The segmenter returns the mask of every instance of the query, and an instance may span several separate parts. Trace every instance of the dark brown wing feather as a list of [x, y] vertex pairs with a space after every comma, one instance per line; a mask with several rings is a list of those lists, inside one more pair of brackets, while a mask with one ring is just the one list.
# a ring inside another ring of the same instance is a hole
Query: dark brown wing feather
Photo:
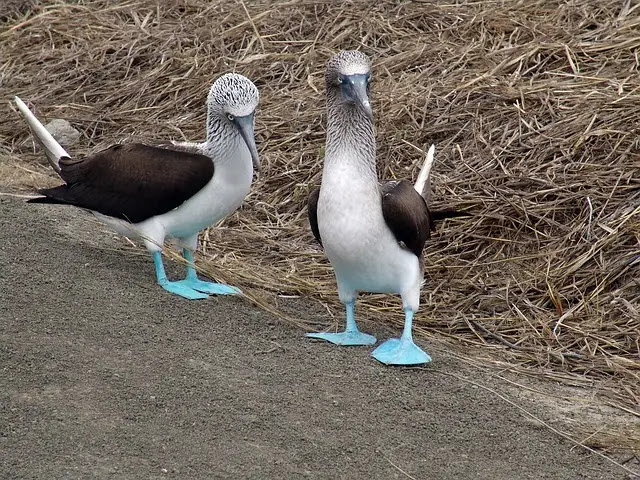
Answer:
[[66, 184], [55, 188], [38, 190], [45, 198], [31, 200], [37, 203], [57, 203], [74, 205], [135, 223], [167, 212], [177, 207], [204, 187], [213, 176], [214, 168], [212, 160], [204, 155], [173, 150], [141, 144], [133, 143], [122, 145], [115, 145], [88, 157], [76, 160], [65, 158], [60, 159], [61, 175]]
[[322, 245], [322, 243], [317, 220], [317, 207], [320, 191], [320, 186], [312, 191], [309, 197], [308, 202], [308, 215], [310, 226], [314, 236], [318, 242]]
[[434, 228], [430, 212], [423, 198], [408, 181], [389, 181], [381, 185], [382, 197], [382, 207], [384, 219], [398, 242], [404, 243], [409, 250], [419, 257], [426, 242], [430, 237], [430, 233]]
[[431, 212], [432, 218], [434, 222], [442, 220], [449, 218], [472, 216], [471, 212], [461, 211], [456, 210], [453, 208], [446, 208], [438, 210], [432, 210]]

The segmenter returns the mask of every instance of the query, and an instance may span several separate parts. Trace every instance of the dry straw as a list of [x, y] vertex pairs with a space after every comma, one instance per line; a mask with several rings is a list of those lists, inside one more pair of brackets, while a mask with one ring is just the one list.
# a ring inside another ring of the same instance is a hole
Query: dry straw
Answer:
[[[435, 142], [437, 150], [433, 177], [434, 207], [454, 206], [473, 215], [444, 222], [426, 248], [424, 263], [428, 279], [417, 321], [418, 333], [497, 351], [520, 368], [585, 382], [597, 382], [607, 401], [636, 412], [640, 401], [640, 150], [640, 5], [617, 0], [440, 2], [418, 1], [183, 1], [148, 1], [10, 2], [0, 25], [0, 77], [3, 103], [0, 118], [0, 145], [16, 161], [39, 158], [26, 168], [36, 173], [46, 171], [41, 155], [33, 156], [28, 131], [8, 102], [14, 93], [30, 103], [42, 119], [66, 118], [85, 135], [73, 150], [81, 155], [125, 138], [194, 139], [203, 138], [207, 86], [222, 72], [238, 71], [253, 79], [262, 93], [256, 132], [265, 171], [242, 209], [203, 236], [204, 270], [253, 292], [263, 307], [273, 309], [273, 294], [313, 296], [326, 304], [338, 320], [342, 315], [330, 266], [309, 233], [305, 212], [308, 192], [320, 182], [324, 139], [323, 67], [328, 56], [343, 48], [360, 48], [374, 58], [373, 104], [376, 117], [380, 172], [383, 177], [413, 178], [426, 146]], [[398, 298], [374, 295], [363, 297], [361, 313], [380, 322], [402, 322]], [[297, 318], [300, 326], [318, 329], [313, 318]], [[42, 175], [31, 174], [32, 183], [43, 184]]]

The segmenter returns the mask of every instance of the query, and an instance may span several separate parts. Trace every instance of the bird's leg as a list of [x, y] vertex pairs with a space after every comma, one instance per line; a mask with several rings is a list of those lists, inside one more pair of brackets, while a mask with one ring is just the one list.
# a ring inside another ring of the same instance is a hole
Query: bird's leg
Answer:
[[200, 292], [180, 282], [170, 282], [167, 278], [162, 259], [162, 255], [160, 251], [155, 251], [153, 255], [156, 274], [158, 284], [163, 288], [168, 291], [188, 299], [203, 299], [208, 298], [208, 295]]
[[346, 303], [346, 328], [344, 332], [338, 333], [311, 333], [307, 334], [307, 337], [325, 340], [338, 345], [373, 345], [377, 341], [375, 337], [359, 331], [355, 319], [355, 298]]
[[410, 309], [406, 307], [405, 312], [405, 323], [403, 333], [400, 339], [394, 338], [389, 339], [372, 352], [372, 356], [379, 361], [388, 365], [415, 365], [428, 363], [431, 361], [431, 357], [421, 349], [413, 342], [412, 335], [412, 325], [414, 312]]
[[204, 281], [198, 279], [194, 264], [194, 257], [193, 253], [190, 249], [184, 248], [183, 251], [184, 257], [187, 262], [187, 271], [186, 278], [178, 283], [182, 284], [192, 289], [203, 293], [221, 295], [237, 294], [242, 293], [238, 288], [223, 284]]

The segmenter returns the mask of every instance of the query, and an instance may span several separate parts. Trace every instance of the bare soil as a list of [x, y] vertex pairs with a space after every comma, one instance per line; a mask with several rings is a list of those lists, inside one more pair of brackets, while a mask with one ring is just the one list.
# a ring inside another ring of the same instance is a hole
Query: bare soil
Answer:
[[[150, 259], [98, 225], [89, 215], [72, 208], [25, 204], [21, 199], [0, 196], [0, 477], [4, 479], [149, 478], [242, 478], [387, 479], [391, 478], [516, 480], [523, 479], [629, 479], [629, 473], [555, 435], [491, 392], [463, 380], [461, 375], [500, 388], [494, 378], [484, 378], [453, 356], [438, 350], [433, 366], [416, 369], [386, 368], [372, 359], [367, 348], [338, 348], [305, 339], [303, 332], [254, 307], [242, 298], [219, 297], [201, 301], [185, 301], [157, 287]], [[302, 299], [286, 302], [301, 315], [324, 316], [318, 305]], [[548, 406], [522, 398], [525, 408], [548, 417]], [[383, 339], [398, 331], [364, 323], [363, 327]], [[168, 272], [175, 277], [182, 274], [182, 266], [168, 262]]]

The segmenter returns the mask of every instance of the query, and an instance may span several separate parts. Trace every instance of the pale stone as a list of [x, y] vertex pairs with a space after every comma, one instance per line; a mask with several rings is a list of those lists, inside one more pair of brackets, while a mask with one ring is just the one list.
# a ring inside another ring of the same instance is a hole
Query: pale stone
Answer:
[[63, 119], [52, 119], [45, 127], [51, 134], [61, 145], [66, 146], [74, 144], [79, 138], [81, 134], [67, 121]]

